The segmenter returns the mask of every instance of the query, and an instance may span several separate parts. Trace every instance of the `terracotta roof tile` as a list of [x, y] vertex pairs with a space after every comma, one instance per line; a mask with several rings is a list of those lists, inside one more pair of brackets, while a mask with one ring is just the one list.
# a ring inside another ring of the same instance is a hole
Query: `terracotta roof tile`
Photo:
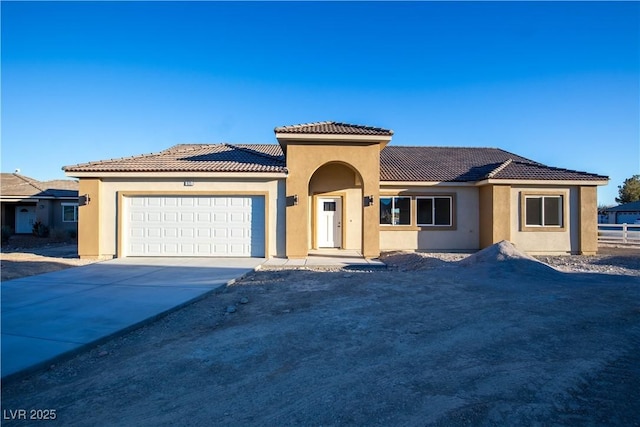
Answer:
[[[381, 181], [473, 182], [488, 179], [563, 180], [578, 180], [593, 181], [606, 180], [604, 176], [546, 166], [528, 159], [500, 149], [492, 148], [462, 147], [428, 147], [388, 146], [380, 153]], [[286, 161], [280, 146], [275, 144], [180, 144], [158, 153], [119, 159], [94, 162], [64, 167], [66, 172], [286, 172]]]
[[491, 148], [461, 147], [425, 147], [387, 146], [381, 153], [381, 181], [435, 181], [464, 182], [481, 180], [509, 159], [537, 164], [530, 160], [499, 149]]
[[519, 162], [511, 162], [490, 178], [497, 179], [510, 179], [533, 180], [606, 180], [608, 177], [585, 172], [547, 166], [546, 165], [534, 164]]
[[78, 193], [78, 181], [74, 180], [61, 180], [39, 181], [29, 177], [15, 173], [1, 173], [1, 193], [3, 197], [51, 197], [55, 198], [60, 197], [77, 197]]
[[266, 149], [264, 144], [235, 146], [230, 144], [186, 144], [175, 146], [161, 152], [131, 157], [93, 162], [64, 167], [65, 172], [282, 172], [286, 171], [284, 159], [280, 151], [280, 156], [273, 155], [269, 152], [277, 153], [276, 149], [270, 150]]
[[323, 122], [318, 122], [293, 125], [278, 127], [274, 128], [276, 133], [307, 134], [333, 134], [356, 135], [372, 135], [389, 136], [393, 135], [393, 131], [391, 130], [375, 127], [360, 125], [356, 125], [330, 121]]

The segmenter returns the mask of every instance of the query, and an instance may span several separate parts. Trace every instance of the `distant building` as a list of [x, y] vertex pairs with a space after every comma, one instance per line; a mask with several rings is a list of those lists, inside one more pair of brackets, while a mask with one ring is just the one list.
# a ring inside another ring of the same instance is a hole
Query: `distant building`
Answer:
[[2, 173], [0, 177], [1, 188], [0, 195], [1, 225], [9, 228], [16, 234], [31, 234], [34, 224], [38, 221], [51, 229], [60, 229], [72, 232], [77, 232], [78, 216], [78, 181], [72, 180], [39, 181], [17, 173]]
[[600, 223], [617, 224], [621, 224], [625, 223], [630, 224], [640, 224], [640, 201], [633, 202], [620, 205], [602, 210], [599, 216]]

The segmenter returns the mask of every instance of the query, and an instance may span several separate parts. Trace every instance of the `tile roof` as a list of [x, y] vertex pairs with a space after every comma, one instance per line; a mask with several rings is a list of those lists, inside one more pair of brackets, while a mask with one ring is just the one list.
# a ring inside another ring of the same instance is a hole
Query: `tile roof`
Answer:
[[[494, 148], [460, 147], [447, 147], [387, 146], [380, 152], [381, 181], [473, 182], [488, 179], [558, 180], [599, 181], [609, 179], [603, 176], [547, 166], [503, 150]], [[125, 158], [100, 161], [65, 167], [65, 172], [286, 172], [286, 160], [280, 146], [276, 144], [180, 144], [158, 153]]]
[[640, 211], [640, 201], [634, 201], [636, 202], [632, 202], [604, 209], [605, 212], [621, 212]]
[[459, 182], [476, 181], [484, 179], [493, 171], [509, 159], [532, 163], [535, 162], [500, 149], [490, 148], [447, 147], [388, 146], [381, 151], [381, 181], [442, 181]]
[[606, 180], [608, 177], [590, 173], [559, 168], [544, 165], [519, 162], [514, 161], [507, 165], [490, 178], [499, 179], [541, 180]]
[[392, 130], [375, 127], [360, 125], [356, 125], [330, 121], [326, 121], [324, 122], [317, 122], [277, 127], [273, 130], [277, 133], [306, 134], [332, 134], [355, 135], [365, 135], [388, 136], [394, 135]]
[[609, 179], [606, 177], [588, 173], [550, 167], [531, 160], [497, 148], [461, 147], [424, 147], [388, 146], [381, 151], [381, 181], [426, 181], [449, 182], [472, 182], [487, 179], [561, 180], [583, 180], [588, 181]]
[[183, 144], [174, 146], [161, 152], [130, 157], [93, 162], [63, 167], [65, 172], [286, 172], [285, 161], [279, 146], [263, 144], [245, 144], [233, 145], [232, 144]]
[[46, 197], [50, 198], [69, 197], [78, 197], [78, 181], [74, 180], [61, 180], [41, 181], [22, 175], [15, 173], [2, 173], [0, 177], [0, 192], [3, 197]]

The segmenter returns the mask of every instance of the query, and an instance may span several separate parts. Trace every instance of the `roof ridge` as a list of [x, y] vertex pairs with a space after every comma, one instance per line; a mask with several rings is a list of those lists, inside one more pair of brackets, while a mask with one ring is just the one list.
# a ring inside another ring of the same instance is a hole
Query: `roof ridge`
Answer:
[[[376, 126], [357, 124], [335, 121], [320, 121], [318, 122], [303, 123], [291, 125], [279, 126], [274, 128], [274, 132], [280, 132], [287, 133], [296, 130], [304, 130], [304, 128], [309, 128], [327, 126], [341, 127], [375, 132], [380, 132], [384, 134], [394, 135], [392, 130]], [[311, 131], [310, 133], [333, 133], [331, 132], [315, 132]]]
[[[495, 148], [498, 150], [510, 155], [511, 156], [516, 157], [520, 159], [524, 159], [525, 160], [531, 164], [541, 165], [545, 165], [541, 163], [530, 159], [526, 157], [519, 155], [503, 149], [501, 148]], [[515, 161], [518, 163], [525, 163], [520, 160]]]
[[[171, 153], [176, 153], [188, 151], [194, 151], [199, 149], [211, 147], [216, 146], [224, 145], [227, 143], [222, 142], [218, 143], [186, 143], [176, 144], [156, 154]], [[176, 147], [185, 146], [182, 148], [176, 148]]]
[[[400, 145], [395, 144], [389, 145], [384, 148], [415, 148], [419, 149], [426, 148], [432, 148], [455, 149], [469, 149], [490, 150], [495, 150], [504, 151], [499, 148], [495, 147], [481, 146], [461, 146], [445, 145], [447, 146], [441, 145]], [[521, 156], [514, 155], [514, 156], [521, 157]]]
[[291, 125], [278, 126], [273, 130], [277, 129], [288, 128], [299, 128], [307, 126], [311, 126], [327, 124], [337, 124], [337, 122], [333, 121], [319, 121], [317, 122], [312, 122], [302, 123]]
[[42, 192], [46, 191], [46, 190], [38, 185], [39, 181], [29, 177], [27, 177], [18, 173], [13, 173], [13, 175], [20, 179], [29, 185], [33, 186], [33, 187]]
[[486, 175], [486, 179], [488, 179], [492, 178], [514, 161], [510, 158], [503, 162], [497, 167], [491, 171]]
[[[240, 150], [247, 153], [258, 156], [266, 158], [271, 160], [275, 160], [280, 161], [282, 156], [274, 156], [255, 150], [251, 150], [247, 148], [238, 146], [230, 143], [224, 143], [225, 146]], [[246, 144], [249, 145], [251, 144]]]

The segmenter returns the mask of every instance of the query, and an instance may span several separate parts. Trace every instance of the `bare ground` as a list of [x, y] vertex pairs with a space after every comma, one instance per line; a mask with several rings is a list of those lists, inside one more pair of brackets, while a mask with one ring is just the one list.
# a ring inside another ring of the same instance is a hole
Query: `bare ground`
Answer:
[[[515, 256], [460, 264], [442, 255], [421, 254], [422, 265], [410, 254], [389, 254], [386, 261], [393, 265], [389, 271], [311, 270], [277, 270], [256, 272], [235, 285], [144, 327], [24, 380], [3, 386], [2, 409], [55, 409], [58, 425], [474, 425], [640, 425], [640, 272], [635, 255], [609, 255], [625, 265], [605, 265], [602, 257], [580, 257], [581, 264], [615, 272], [560, 272], [536, 261]], [[228, 314], [227, 308], [233, 305], [238, 311]]]
[[81, 260], [78, 256], [77, 241], [59, 241], [27, 235], [16, 235], [11, 237], [8, 243], [2, 245], [2, 251], [0, 255], [0, 281], [4, 281], [56, 271], [91, 263], [96, 261], [90, 260]]

